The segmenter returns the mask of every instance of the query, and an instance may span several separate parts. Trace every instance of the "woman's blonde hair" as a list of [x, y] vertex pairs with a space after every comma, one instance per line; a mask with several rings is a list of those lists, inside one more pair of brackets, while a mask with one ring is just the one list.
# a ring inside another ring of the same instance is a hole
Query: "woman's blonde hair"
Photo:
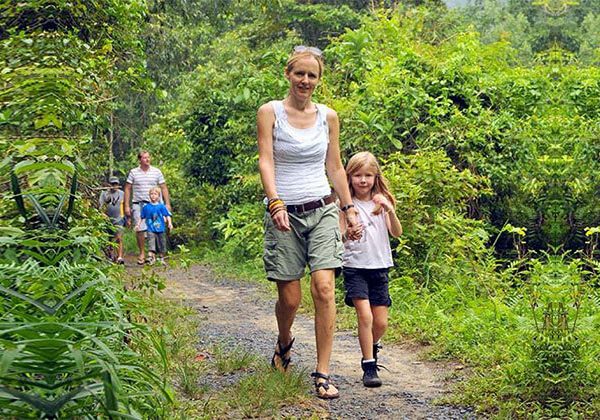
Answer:
[[318, 63], [319, 69], [319, 79], [321, 79], [323, 72], [324, 64], [321, 56], [317, 55], [309, 50], [305, 50], [301, 52], [294, 52], [289, 58], [286, 65], [285, 70], [286, 75], [291, 73], [295, 64], [300, 60], [309, 57], [315, 58]]
[[[346, 170], [347, 180], [352, 198], [356, 195], [352, 185], [351, 178], [357, 171], [365, 167], [372, 171], [375, 175], [374, 185], [371, 191], [372, 195], [379, 194], [383, 194], [394, 207], [396, 206], [396, 200], [389, 190], [389, 184], [387, 180], [383, 175], [379, 163], [373, 154], [367, 151], [363, 151], [355, 154], [351, 157], [346, 166]], [[377, 206], [373, 212], [375, 214], [379, 214], [381, 211], [381, 206]]]

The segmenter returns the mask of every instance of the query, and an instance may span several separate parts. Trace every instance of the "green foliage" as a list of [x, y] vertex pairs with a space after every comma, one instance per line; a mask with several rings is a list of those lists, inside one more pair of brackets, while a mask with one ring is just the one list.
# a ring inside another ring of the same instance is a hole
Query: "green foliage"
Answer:
[[[411, 338], [434, 344], [433, 357], [457, 357], [475, 366], [476, 375], [464, 384], [462, 401], [501, 416], [564, 416], [579, 412], [593, 418], [599, 408], [586, 402], [594, 398], [599, 369], [594, 359], [598, 338], [590, 327], [597, 324], [595, 293], [579, 283], [598, 284], [575, 253], [556, 258], [556, 250], [579, 250], [585, 245], [594, 256], [593, 230], [586, 235], [585, 226], [597, 226], [597, 70], [575, 59], [598, 60], [593, 44], [596, 8], [585, 1], [555, 16], [550, 9], [565, 2], [544, 2], [545, 8], [530, 3], [485, 1], [463, 14], [432, 8], [397, 7], [362, 15], [359, 28], [352, 25], [325, 45], [312, 35], [311, 20], [320, 10], [297, 5], [299, 31], [289, 34], [272, 15], [248, 18], [211, 44], [200, 67], [182, 80], [175, 103], [166, 110], [166, 119], [150, 131], [180, 136], [192, 150], [186, 168], [210, 195], [210, 212], [199, 219], [212, 221], [205, 232], [218, 239], [224, 261], [247, 259], [254, 269], [259, 262], [262, 210], [258, 182], [237, 183], [256, 173], [255, 116], [257, 105], [285, 94], [281, 70], [291, 46], [308, 41], [324, 47], [328, 68], [316, 99], [336, 109], [342, 121], [341, 145], [344, 157], [365, 149], [379, 157], [396, 199], [405, 234], [393, 242], [395, 262], [390, 289], [394, 303], [390, 311], [390, 339]], [[533, 260], [531, 250], [552, 250], [551, 254]]]
[[521, 417], [526, 417], [534, 413], [542, 417], [564, 418], [575, 415], [592, 418], [598, 415], [598, 405], [591, 404], [597, 397], [598, 368], [597, 351], [598, 339], [593, 330], [598, 321], [598, 294], [587, 285], [598, 275], [584, 270], [582, 260], [565, 261], [564, 257], [548, 255], [542, 259], [522, 260], [521, 264], [507, 270], [507, 274], [522, 280], [504, 303], [517, 317], [513, 317], [513, 327], [516, 331], [507, 343], [504, 363], [495, 370], [475, 376], [461, 387], [462, 401], [479, 401], [480, 408], [487, 410], [494, 409], [500, 400], [504, 410], [508, 410]]
[[396, 249], [398, 271], [406, 276], [413, 276], [418, 283], [443, 282], [458, 278], [471, 278], [474, 282], [478, 275], [478, 268], [485, 266], [487, 258], [491, 257], [487, 247], [489, 236], [482, 222], [465, 217], [465, 210], [469, 202], [476, 200], [482, 194], [489, 193], [485, 179], [474, 175], [467, 170], [458, 171], [443, 152], [423, 152], [412, 155], [393, 154], [389, 157], [384, 166], [384, 172], [390, 183], [391, 189], [399, 203], [397, 211], [401, 218], [405, 233], [400, 239]]
[[[80, 180], [87, 169], [79, 157], [95, 147], [89, 143], [111, 106], [110, 99], [118, 85], [137, 79], [141, 71], [137, 27], [144, 13], [143, 4], [136, 1], [58, 2], [41, 0], [30, 2], [3, 2], [0, 11], [1, 41], [0, 58], [1, 78], [0, 149], [4, 158], [0, 168], [1, 197], [0, 248], [0, 361], [2, 381], [0, 392], [0, 413], [7, 418], [99, 417], [160, 415], [171, 398], [166, 385], [155, 372], [148, 369], [126, 342], [134, 335], [141, 341], [149, 339], [145, 331], [131, 324], [125, 313], [134, 311], [123, 292], [119, 271], [106, 265], [100, 255], [108, 240], [107, 224], [80, 194]], [[158, 351], [152, 357], [161, 359]]]
[[244, 259], [255, 259], [262, 255], [263, 243], [262, 239], [263, 227], [263, 220], [265, 216], [265, 206], [261, 203], [250, 203], [241, 205], [233, 206], [229, 211], [226, 216], [222, 217], [220, 221], [216, 222], [214, 226], [222, 236], [223, 242], [223, 250], [236, 257]]
[[508, 40], [519, 49], [519, 55], [526, 62], [530, 62], [535, 59], [535, 54], [545, 51], [556, 46], [577, 54], [585, 64], [591, 64], [598, 58], [594, 56], [593, 50], [597, 45], [598, 33], [597, 26], [591, 26], [600, 14], [600, 8], [596, 2], [588, 0], [539, 0], [527, 2], [513, 0], [509, 1], [491, 0], [472, 0], [468, 6], [463, 10], [463, 19], [476, 27], [483, 36], [484, 42], [495, 42], [499, 40]]
[[[302, 398], [305, 386], [299, 376], [278, 377], [243, 352], [228, 358], [215, 349], [217, 363], [208, 367], [196, 362], [193, 327], [181, 334], [172, 324], [159, 333], [140, 326], [138, 311], [165, 282], [154, 270], [127, 295], [121, 291], [118, 271], [106, 267], [99, 256], [106, 243], [105, 223], [90, 206], [80, 185], [95, 184], [101, 172], [124, 173], [141, 145], [160, 158], [173, 197], [176, 243], [217, 240], [206, 253], [228, 269], [245, 260], [251, 277], [259, 276], [264, 210], [256, 163], [255, 114], [259, 104], [286, 95], [283, 66], [294, 44], [316, 45], [324, 49], [328, 70], [315, 98], [336, 108], [342, 120], [341, 144], [344, 157], [368, 149], [380, 158], [396, 198], [405, 234], [393, 242], [395, 262], [391, 285], [390, 338], [410, 337], [434, 345], [434, 357], [457, 357], [473, 365], [476, 374], [462, 385], [461, 401], [502, 417], [597, 416], [598, 349], [597, 236], [598, 214], [598, 68], [598, 5], [592, 1], [473, 1], [471, 7], [457, 12], [434, 6], [415, 8], [420, 2], [342, 2], [162, 0], [115, 0], [70, 3], [40, 0], [3, 3], [0, 7], [0, 150], [4, 159], [0, 164], [0, 295], [0, 374], [5, 380], [0, 391], [0, 412], [6, 417], [37, 416], [169, 416], [170, 391], [153, 371], [167, 372], [183, 395], [202, 399], [203, 408], [181, 409], [180, 416], [208, 418], [233, 413], [243, 416], [277, 415], [278, 407], [293, 398]], [[214, 401], [197, 380], [213, 371], [245, 371], [231, 400]], [[578, 253], [556, 254], [585, 248], [590, 260], [582, 261]], [[537, 259], [530, 250], [552, 250]]]

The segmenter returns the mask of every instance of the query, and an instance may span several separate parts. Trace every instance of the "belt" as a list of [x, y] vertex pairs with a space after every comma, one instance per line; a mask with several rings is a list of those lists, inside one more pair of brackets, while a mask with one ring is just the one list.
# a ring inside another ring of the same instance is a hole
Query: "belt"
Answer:
[[132, 202], [132, 204], [147, 204], [151, 201], [147, 201], [143, 200], [144, 201]]
[[335, 201], [335, 196], [336, 195], [332, 194], [317, 200], [301, 204], [293, 205], [286, 205], [288, 213], [300, 213], [316, 209], [332, 203]]

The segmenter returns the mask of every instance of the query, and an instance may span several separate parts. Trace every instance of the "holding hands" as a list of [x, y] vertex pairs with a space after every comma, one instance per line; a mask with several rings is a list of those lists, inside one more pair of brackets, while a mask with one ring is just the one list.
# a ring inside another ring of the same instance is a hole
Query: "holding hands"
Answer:
[[358, 211], [353, 207], [352, 207], [345, 211], [346, 235], [347, 239], [352, 240], [357, 240], [361, 239], [363, 232], [364, 227], [360, 220], [358, 216]]

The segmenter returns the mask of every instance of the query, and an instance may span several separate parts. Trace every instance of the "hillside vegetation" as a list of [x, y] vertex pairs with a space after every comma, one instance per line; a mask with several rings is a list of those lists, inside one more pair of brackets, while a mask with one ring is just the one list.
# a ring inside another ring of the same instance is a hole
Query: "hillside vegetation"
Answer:
[[[147, 4], [131, 0], [97, 1], [89, 10], [80, 2], [70, 9], [41, 1], [2, 6], [2, 100], [4, 107], [0, 113], [3, 186], [0, 261], [6, 268], [0, 277], [3, 319], [0, 328], [0, 374], [11, 382], [0, 391], [1, 412], [14, 416], [33, 404], [40, 413], [53, 413], [47, 401], [36, 405], [24, 395], [30, 392], [87, 401], [98, 394], [97, 412], [145, 412], [150, 409], [142, 396], [151, 389], [162, 389], [157, 405], [168, 406], [171, 394], [149, 370], [143, 383], [131, 378], [141, 371], [121, 336], [130, 326], [121, 309], [94, 311], [78, 306], [68, 309], [73, 318], [97, 329], [94, 335], [81, 328], [64, 337], [56, 333], [56, 319], [35, 309], [52, 307], [60, 301], [46, 278], [66, 270], [78, 271], [59, 296], [85, 286], [116, 306], [137, 306], [117, 292], [118, 276], [100, 277], [98, 252], [101, 223], [78, 182], [95, 187], [111, 172], [124, 177], [140, 147], [150, 150], [169, 181], [175, 215], [174, 242], [210, 250], [252, 266], [260, 265], [264, 208], [257, 164], [255, 118], [258, 105], [286, 95], [283, 67], [294, 45], [313, 45], [323, 49], [327, 68], [315, 98], [337, 110], [342, 124], [341, 143], [344, 161], [355, 152], [367, 149], [380, 158], [396, 199], [405, 234], [393, 242], [395, 267], [391, 274], [392, 305], [389, 338], [432, 344], [432, 357], [460, 359], [474, 370], [451, 400], [500, 417], [598, 417], [600, 367], [598, 270], [600, 113], [600, 7], [592, 0], [515, 1], [472, 0], [466, 8], [448, 9], [439, 1], [386, 2], [344, 1], [149, 0]], [[64, 356], [65, 373], [31, 368], [42, 355], [31, 347], [34, 339]], [[141, 332], [155, 349], [153, 366], [160, 366], [161, 345]], [[89, 372], [81, 367], [88, 354], [100, 368]], [[96, 385], [85, 393], [75, 386], [86, 378]], [[32, 385], [30, 377], [48, 377], [46, 386]]]

